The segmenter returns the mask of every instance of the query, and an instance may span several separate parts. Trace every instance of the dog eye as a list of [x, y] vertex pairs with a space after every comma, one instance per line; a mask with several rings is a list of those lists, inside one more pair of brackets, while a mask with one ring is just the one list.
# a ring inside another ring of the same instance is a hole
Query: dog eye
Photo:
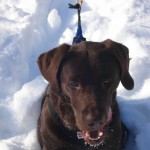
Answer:
[[112, 81], [111, 79], [107, 79], [103, 81], [103, 85], [106, 87], [107, 87], [111, 85]]
[[70, 85], [73, 87], [77, 87], [78, 86], [78, 82], [76, 81], [70, 81]]

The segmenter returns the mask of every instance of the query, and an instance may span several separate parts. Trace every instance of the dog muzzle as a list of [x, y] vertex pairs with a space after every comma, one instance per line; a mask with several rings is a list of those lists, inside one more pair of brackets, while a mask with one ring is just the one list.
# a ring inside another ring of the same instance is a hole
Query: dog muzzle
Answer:
[[108, 134], [107, 130], [108, 132], [108, 127], [112, 119], [112, 111], [110, 107], [109, 108], [107, 114], [106, 122], [105, 123], [104, 127], [101, 128], [96, 130], [90, 131], [83, 131], [77, 132], [77, 135], [78, 139], [84, 139], [86, 143], [90, 145], [91, 146], [97, 147], [98, 146], [103, 145], [104, 142], [106, 137], [107, 137], [107, 132]]

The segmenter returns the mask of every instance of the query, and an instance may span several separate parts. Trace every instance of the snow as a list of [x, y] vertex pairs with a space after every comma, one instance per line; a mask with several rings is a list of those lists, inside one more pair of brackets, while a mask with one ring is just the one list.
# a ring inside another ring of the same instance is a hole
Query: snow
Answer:
[[0, 105], [1, 109], [0, 108], [1, 112], [0, 114], [1, 118], [0, 131], [1, 129], [0, 139], [11, 137], [17, 134], [20, 134], [28, 132], [36, 127], [37, 121], [39, 115], [40, 109], [40, 105], [44, 91], [47, 85], [47, 83], [40, 75], [33, 80], [23, 85], [21, 89], [15, 93], [14, 94], [13, 96], [8, 97], [5, 101], [1, 101]]
[[123, 100], [121, 102], [121, 97], [119, 102], [121, 111], [121, 117], [123, 121], [126, 125], [130, 132], [130, 136], [127, 143], [126, 148], [128, 150], [148, 150], [150, 146], [149, 140], [150, 136], [150, 119], [148, 113], [149, 115], [150, 110], [150, 106], [149, 97], [148, 99], [144, 99], [136, 100], [136, 99], [131, 101]]
[[[39, 150], [40, 147], [37, 141], [36, 131], [37, 121], [40, 111], [40, 106], [45, 87], [47, 86], [47, 83], [40, 74], [36, 61], [38, 56], [43, 52], [53, 48], [62, 43], [67, 43], [71, 44], [76, 32], [77, 24], [77, 19], [76, 10], [68, 10], [68, 3], [76, 3], [72, 0], [65, 1], [37, 0], [1, 0], [0, 7], [0, 90], [1, 91], [0, 98], [0, 149], [5, 150]], [[118, 92], [118, 100], [121, 113], [121, 118], [129, 130], [130, 134], [126, 147], [126, 150], [149, 150], [150, 144], [150, 121], [149, 117], [150, 109], [150, 68], [150, 55], [149, 51], [150, 45], [150, 5], [149, 0], [94, 0], [95, 1], [85, 0], [83, 4], [82, 15], [82, 23], [83, 33], [87, 40], [96, 41], [102, 41], [108, 38], [124, 44], [130, 49], [130, 70], [135, 82], [134, 90], [130, 91], [125, 90], [121, 84], [119, 85]]]
[[59, 28], [61, 24], [61, 19], [59, 15], [57, 10], [55, 9], [53, 9], [49, 14], [47, 20], [48, 18], [48, 22], [50, 26], [52, 29]]

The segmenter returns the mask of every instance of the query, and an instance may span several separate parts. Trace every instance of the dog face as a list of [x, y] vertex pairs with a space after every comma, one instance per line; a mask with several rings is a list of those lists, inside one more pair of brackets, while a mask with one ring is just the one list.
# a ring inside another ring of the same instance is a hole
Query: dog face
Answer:
[[132, 89], [134, 84], [133, 80], [128, 71], [129, 66], [129, 62], [128, 49], [124, 46], [118, 43], [114, 42], [110, 40], [105, 41], [100, 43], [92, 42], [83, 42], [79, 44], [71, 46], [63, 44], [59, 47], [41, 55], [39, 58], [38, 62], [41, 72], [46, 79], [50, 82], [51, 89], [50, 94], [52, 100], [56, 111], [64, 123], [64, 125], [70, 129], [77, 129], [81, 130], [85, 140], [92, 145], [100, 143], [105, 135], [106, 126], [109, 124], [112, 119], [112, 115], [114, 100], [116, 89], [120, 81], [126, 89]]
[[60, 75], [60, 82], [62, 91], [67, 98], [69, 99], [75, 116], [76, 124], [79, 129], [83, 131], [87, 131], [96, 130], [106, 125], [110, 121], [111, 117], [111, 108], [113, 104], [112, 98], [118, 85], [121, 78], [121, 72], [120, 67], [114, 57], [106, 53], [107, 54], [101, 53], [96, 53], [91, 55], [90, 52], [80, 51], [79, 52], [73, 51], [65, 59]]

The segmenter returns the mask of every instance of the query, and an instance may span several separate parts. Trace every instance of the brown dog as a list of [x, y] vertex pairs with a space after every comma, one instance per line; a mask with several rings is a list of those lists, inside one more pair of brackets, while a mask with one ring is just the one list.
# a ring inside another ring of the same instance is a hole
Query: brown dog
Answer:
[[50, 87], [48, 86], [43, 102], [40, 116], [38, 122], [38, 139], [43, 150], [92, 150], [96, 149], [101, 150], [121, 150], [121, 145], [122, 129], [116, 97], [116, 89], [121, 81], [122, 85], [128, 90], [132, 89], [134, 85], [134, 82], [128, 71], [129, 67], [129, 60], [128, 49], [120, 43], [117, 43], [110, 40], [98, 43], [99, 42], [84, 42], [72, 46], [64, 44], [41, 55], [38, 59], [38, 64], [41, 72], [45, 79], [50, 83]]

